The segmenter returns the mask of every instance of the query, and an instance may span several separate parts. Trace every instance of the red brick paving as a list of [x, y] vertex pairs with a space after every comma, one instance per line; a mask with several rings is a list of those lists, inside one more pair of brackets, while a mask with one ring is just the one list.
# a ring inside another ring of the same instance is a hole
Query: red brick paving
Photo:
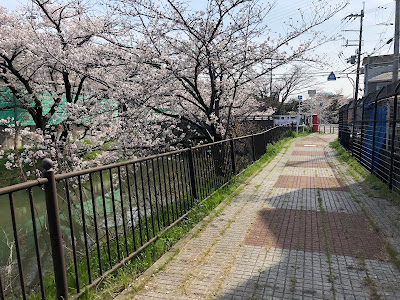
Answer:
[[[273, 247], [313, 252], [325, 252], [324, 234], [322, 223], [322, 213], [318, 211], [297, 210], [287, 209], [262, 209], [245, 241], [245, 245]], [[384, 247], [381, 236], [371, 228], [363, 215], [332, 212], [324, 212], [326, 217], [327, 231], [327, 240], [331, 254], [357, 257], [361, 255], [365, 258], [370, 259], [381, 259], [383, 256]]]
[[290, 167], [309, 168], [334, 168], [334, 166], [332, 162], [318, 161], [287, 161], [286, 166], [286, 167]]
[[292, 153], [293, 156], [303, 156], [320, 157], [324, 157], [326, 156], [324, 151], [317, 151], [313, 150], [309, 151], [305, 150], [294, 150]]
[[322, 189], [339, 190], [346, 190], [347, 186], [338, 178], [332, 177], [318, 177], [304, 176], [300, 176], [280, 175], [277, 180], [274, 186], [276, 188], [290, 188], [301, 189], [305, 188], [314, 189], [318, 188]]

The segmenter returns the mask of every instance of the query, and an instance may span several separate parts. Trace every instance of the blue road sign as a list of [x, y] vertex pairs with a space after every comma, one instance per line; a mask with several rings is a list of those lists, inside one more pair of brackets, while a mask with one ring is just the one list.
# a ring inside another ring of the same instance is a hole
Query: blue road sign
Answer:
[[328, 77], [327, 80], [330, 81], [335, 81], [336, 80], [336, 76], [335, 76], [334, 72], [331, 72]]
[[302, 100], [302, 95], [298, 95], [298, 100]]

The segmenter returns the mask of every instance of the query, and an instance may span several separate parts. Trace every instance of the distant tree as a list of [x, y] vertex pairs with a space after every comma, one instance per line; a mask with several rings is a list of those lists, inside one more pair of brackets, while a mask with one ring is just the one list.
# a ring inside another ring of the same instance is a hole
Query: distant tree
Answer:
[[338, 123], [339, 119], [339, 108], [350, 101], [350, 99], [346, 97], [341, 93], [343, 92], [336, 92], [333, 96], [329, 97], [329, 104], [327, 108], [327, 110], [326, 119], [327, 123]]
[[[321, 122], [328, 123], [338, 123], [338, 115], [340, 107], [345, 104], [348, 103], [349, 99], [343, 95], [341, 91], [338, 91], [331, 95], [323, 94], [317, 94], [314, 99], [313, 103], [314, 105], [313, 109], [313, 113], [317, 114]], [[304, 103], [303, 111], [306, 113], [310, 113], [311, 111], [310, 106], [311, 102], [309, 100]]]
[[[290, 114], [297, 113], [298, 109], [298, 103], [297, 99], [293, 98], [290, 98], [287, 102], [282, 104], [280, 107], [281, 107], [280, 114], [286, 115], [284, 114]], [[277, 114], [279, 113], [274, 113]]]
[[291, 68], [283, 74], [278, 78], [273, 80], [273, 84], [272, 89], [273, 93], [271, 97], [266, 91], [266, 87], [262, 86], [259, 90], [258, 98], [257, 98], [260, 104], [258, 109], [265, 110], [269, 108], [273, 109], [275, 114], [279, 115], [284, 114], [292, 109], [293, 104], [286, 105], [292, 96], [297, 92], [314, 86], [314, 80], [309, 78], [302, 74], [305, 72], [303, 67], [297, 64]]
[[[304, 71], [302, 67], [298, 65], [296, 65], [285, 73], [280, 79], [275, 82], [274, 86], [275, 90], [279, 93], [280, 98], [279, 105], [277, 106], [275, 114], [284, 114], [289, 108], [284, 108], [284, 104], [286, 104], [290, 97], [297, 91], [313, 86], [313, 80], [303, 75]], [[293, 105], [289, 105], [290, 108]]]

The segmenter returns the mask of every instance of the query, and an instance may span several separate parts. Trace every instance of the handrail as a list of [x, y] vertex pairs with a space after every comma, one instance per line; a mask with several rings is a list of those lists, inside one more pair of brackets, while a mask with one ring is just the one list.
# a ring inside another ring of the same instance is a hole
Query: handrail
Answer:
[[21, 190], [26, 189], [37, 186], [40, 186], [48, 182], [49, 181], [45, 178], [38, 178], [38, 179], [25, 182], [9, 186], [1, 188], [0, 189], [0, 196], [11, 193]]
[[[167, 156], [181, 153], [189, 151], [189, 148], [182, 149], [149, 156], [133, 159], [122, 162], [114, 163], [82, 170], [64, 173], [55, 175], [56, 182], [58, 181], [70, 178], [76, 176], [88, 175], [88, 174], [110, 169], [115, 168], [121, 167], [138, 163], [148, 160], [153, 159], [159, 158]], [[23, 189], [25, 189], [47, 183], [47, 179], [43, 178], [38, 179], [29, 181], [1, 188], [0, 189], [0, 196], [6, 194], [14, 192]], [[197, 149], [211, 146], [223, 143], [229, 141], [230, 139], [219, 141], [195, 146], [191, 149]], [[254, 136], [263, 134], [275, 129], [279, 127], [285, 127], [280, 125], [281, 126], [276, 126], [256, 134]], [[249, 138], [253, 135], [247, 135], [233, 138], [231, 139], [235, 141], [241, 139]]]

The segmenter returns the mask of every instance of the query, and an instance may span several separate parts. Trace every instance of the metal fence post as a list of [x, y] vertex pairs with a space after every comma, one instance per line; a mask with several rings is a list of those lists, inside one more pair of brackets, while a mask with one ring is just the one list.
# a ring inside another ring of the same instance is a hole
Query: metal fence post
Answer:
[[347, 128], [346, 132], [346, 136], [347, 142], [346, 140], [347, 148], [350, 152], [351, 148], [350, 143], [350, 136], [349, 119], [349, 108], [350, 104], [347, 108], [346, 117], [346, 124]]
[[236, 166], [234, 150], [234, 142], [232, 138], [230, 140], [231, 156], [232, 170], [232, 174], [235, 175], [236, 175]]
[[353, 112], [353, 120], [352, 137], [352, 142], [351, 155], [354, 156], [354, 151], [355, 139], [355, 135], [356, 119], [357, 102], [357, 99], [354, 99]]
[[4, 286], [1, 274], [0, 275], [0, 299], [5, 299]]
[[364, 117], [365, 109], [364, 100], [366, 99], [363, 99], [362, 102], [361, 122], [361, 126], [360, 141], [359, 159], [360, 163], [362, 160], [362, 147], [365, 133], [364, 126]]
[[194, 166], [193, 153], [192, 146], [190, 146], [188, 151], [189, 161], [189, 170], [191, 183], [191, 187], [193, 196], [194, 199], [198, 199], [197, 191], [196, 186], [195, 177]]
[[53, 167], [53, 163], [49, 158], [43, 159], [41, 164], [44, 170], [43, 176], [48, 179], [48, 182], [44, 184], [49, 227], [50, 238], [52, 253], [56, 287], [57, 299], [68, 299], [68, 289], [64, 255], [62, 235], [60, 223], [57, 195], [56, 183], [55, 178], [55, 173]]
[[397, 93], [400, 86], [399, 83], [396, 87], [395, 92], [396, 94], [394, 98], [393, 109], [392, 124], [392, 128], [391, 147], [390, 166], [389, 177], [389, 189], [393, 190], [393, 178], [394, 158], [394, 144], [396, 132], [396, 126], [397, 124], [396, 119], [397, 121], [398, 97]]
[[263, 150], [265, 154], [266, 151], [267, 143], [266, 137], [266, 133], [268, 132], [264, 131], [263, 136], [264, 146]]
[[256, 161], [255, 150], [254, 135], [252, 132], [251, 138], [252, 150], [253, 162]]
[[373, 173], [374, 172], [373, 167], [375, 155], [375, 145], [376, 133], [376, 129], [377, 119], [376, 121], [377, 115], [378, 101], [378, 97], [376, 97], [374, 105], [374, 116], [373, 123], [374, 121], [373, 127], [373, 131], [372, 146], [371, 163], [370, 171]]

